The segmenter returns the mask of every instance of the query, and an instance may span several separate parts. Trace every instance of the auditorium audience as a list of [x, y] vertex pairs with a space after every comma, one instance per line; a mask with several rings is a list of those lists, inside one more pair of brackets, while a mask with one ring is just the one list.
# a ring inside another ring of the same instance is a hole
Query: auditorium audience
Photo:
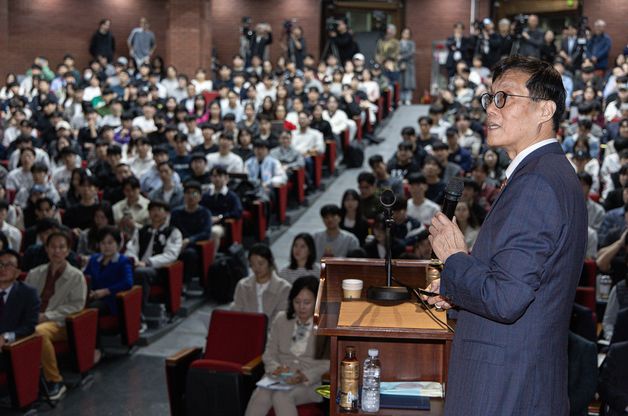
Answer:
[[316, 258], [316, 249], [314, 241], [312, 237], [309, 233], [299, 233], [294, 237], [291, 248], [290, 255], [290, 260], [289, 264], [278, 272], [278, 275], [292, 284], [300, 277], [311, 275], [318, 276], [320, 273], [320, 267]]

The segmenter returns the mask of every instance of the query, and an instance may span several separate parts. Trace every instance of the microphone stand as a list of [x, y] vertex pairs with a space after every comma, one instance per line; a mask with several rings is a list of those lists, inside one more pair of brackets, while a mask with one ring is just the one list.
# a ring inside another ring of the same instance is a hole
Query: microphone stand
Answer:
[[391, 207], [386, 207], [385, 210], [386, 214], [386, 218], [384, 222], [385, 228], [385, 246], [386, 250], [385, 265], [387, 279], [386, 286], [371, 286], [367, 291], [367, 298], [369, 301], [380, 302], [392, 302], [396, 303], [410, 300], [411, 296], [407, 288], [392, 286], [392, 259], [391, 236], [391, 229], [394, 222]]

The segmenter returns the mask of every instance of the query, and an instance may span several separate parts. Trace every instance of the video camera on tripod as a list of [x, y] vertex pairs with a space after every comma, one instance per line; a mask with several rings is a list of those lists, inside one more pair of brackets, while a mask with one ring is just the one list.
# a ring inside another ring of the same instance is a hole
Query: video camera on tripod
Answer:
[[524, 30], [528, 24], [529, 15], [526, 15], [520, 14], [516, 16], [515, 16], [513, 20], [515, 24], [513, 30], [513, 34], [515, 39], [520, 39], [522, 36]]
[[584, 47], [586, 45], [587, 41], [588, 20], [588, 16], [581, 16], [578, 22], [577, 29], [577, 44]]

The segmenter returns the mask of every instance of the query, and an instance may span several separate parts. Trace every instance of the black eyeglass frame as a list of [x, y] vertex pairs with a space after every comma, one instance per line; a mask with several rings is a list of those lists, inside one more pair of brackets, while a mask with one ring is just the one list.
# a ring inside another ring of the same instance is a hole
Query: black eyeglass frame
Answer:
[[[480, 96], [480, 100], [481, 104], [485, 112], [492, 101], [498, 109], [502, 109], [505, 105], [508, 97], [515, 97], [526, 98], [536, 100], [541, 100], [545, 98], [540, 97], [520, 95], [507, 93], [503, 91], [499, 91], [494, 94], [485, 93]], [[501, 105], [498, 105], [495, 99], [500, 93], [503, 97], [503, 101]], [[489, 101], [485, 104], [485, 97], [488, 97]]]

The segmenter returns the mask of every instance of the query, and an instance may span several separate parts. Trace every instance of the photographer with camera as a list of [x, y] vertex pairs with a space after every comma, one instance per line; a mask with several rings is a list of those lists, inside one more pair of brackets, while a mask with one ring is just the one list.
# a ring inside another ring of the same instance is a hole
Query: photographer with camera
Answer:
[[605, 21], [599, 19], [594, 22], [594, 26], [593, 35], [587, 44], [586, 51], [586, 56], [593, 62], [595, 70], [600, 71], [599, 77], [605, 74], [603, 74], [608, 68], [608, 57], [611, 47], [611, 38], [604, 32], [606, 27]]
[[347, 24], [344, 19], [332, 20], [334, 19], [328, 19], [327, 25], [329, 48], [325, 49], [331, 49], [324, 54], [325, 58], [329, 54], [334, 54], [344, 66], [345, 61], [351, 60], [354, 54], [359, 52], [359, 51], [351, 33], [348, 28]]
[[469, 39], [462, 34], [465, 28], [463, 22], [456, 22], [453, 27], [454, 32], [452, 36], [448, 37], [446, 43], [446, 47], [449, 53], [447, 58], [446, 65], [448, 72], [450, 78], [455, 74], [458, 62], [463, 61], [469, 65], [471, 60], [470, 55], [473, 51], [474, 44], [473, 46]]
[[495, 63], [501, 58], [501, 40], [499, 35], [494, 32], [494, 23], [488, 18], [486, 18], [481, 21], [477, 21], [476, 25], [478, 36], [474, 55], [480, 55], [482, 59], [482, 65], [487, 68], [492, 68]]
[[[251, 64], [252, 57], [257, 56], [263, 61], [268, 59], [268, 53], [267, 48], [272, 42], [272, 27], [267, 23], [258, 23], [253, 31], [249, 28], [251, 23], [250, 18], [243, 18], [242, 36], [247, 39], [248, 49], [246, 52], [246, 65], [248, 68]], [[247, 23], [244, 19], [248, 19]]]
[[[516, 24], [525, 26], [521, 32], [520, 45], [519, 50], [517, 54], [523, 56], [528, 56], [538, 58], [540, 58], [540, 49], [544, 42], [544, 32], [538, 27], [539, 21], [538, 16], [532, 14], [527, 17], [527, 25], [524, 25], [525, 20], [521, 21], [517, 20]], [[526, 19], [524, 15], [522, 19]]]

